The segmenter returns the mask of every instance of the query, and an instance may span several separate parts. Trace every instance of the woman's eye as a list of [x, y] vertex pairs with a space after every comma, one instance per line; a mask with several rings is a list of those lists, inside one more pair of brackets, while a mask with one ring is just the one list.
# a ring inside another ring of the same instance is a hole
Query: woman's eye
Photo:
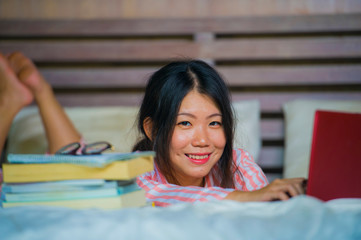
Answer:
[[214, 121], [209, 124], [212, 126], [222, 126], [222, 123], [217, 121]]
[[185, 126], [190, 126], [191, 125], [190, 122], [186, 121], [181, 121], [183, 122], [179, 122], [178, 125]]

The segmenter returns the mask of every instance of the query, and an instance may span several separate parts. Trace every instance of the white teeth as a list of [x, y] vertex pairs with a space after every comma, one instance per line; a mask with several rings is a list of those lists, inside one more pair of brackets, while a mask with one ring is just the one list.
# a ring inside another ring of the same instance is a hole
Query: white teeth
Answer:
[[196, 159], [204, 159], [208, 157], [208, 155], [188, 155], [189, 158]]

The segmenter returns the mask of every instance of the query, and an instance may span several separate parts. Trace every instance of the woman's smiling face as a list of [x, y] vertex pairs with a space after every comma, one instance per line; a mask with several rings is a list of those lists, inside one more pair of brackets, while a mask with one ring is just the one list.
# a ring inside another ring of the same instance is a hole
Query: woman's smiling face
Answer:
[[212, 168], [218, 161], [222, 155], [226, 142], [225, 134], [222, 123], [222, 114], [212, 99], [205, 95], [193, 90], [185, 96], [182, 102], [176, 119], [176, 123], [170, 145], [170, 160], [176, 177], [180, 185], [185, 186], [201, 186], [205, 176], [209, 173]]

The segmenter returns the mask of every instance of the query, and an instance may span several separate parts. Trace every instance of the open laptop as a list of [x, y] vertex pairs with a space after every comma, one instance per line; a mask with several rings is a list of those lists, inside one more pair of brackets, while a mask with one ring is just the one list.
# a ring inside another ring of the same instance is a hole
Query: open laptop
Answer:
[[361, 114], [347, 113], [324, 111], [316, 111], [315, 116], [313, 134], [307, 190], [306, 194], [320, 199], [326, 201], [338, 198], [361, 198]]

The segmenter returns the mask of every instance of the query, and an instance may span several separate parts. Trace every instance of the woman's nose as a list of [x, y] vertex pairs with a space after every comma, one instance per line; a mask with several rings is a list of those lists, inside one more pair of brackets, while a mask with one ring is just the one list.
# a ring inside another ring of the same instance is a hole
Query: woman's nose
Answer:
[[201, 147], [208, 146], [209, 144], [209, 137], [207, 131], [207, 130], [202, 127], [200, 127], [195, 130], [193, 137], [192, 145], [195, 146]]

